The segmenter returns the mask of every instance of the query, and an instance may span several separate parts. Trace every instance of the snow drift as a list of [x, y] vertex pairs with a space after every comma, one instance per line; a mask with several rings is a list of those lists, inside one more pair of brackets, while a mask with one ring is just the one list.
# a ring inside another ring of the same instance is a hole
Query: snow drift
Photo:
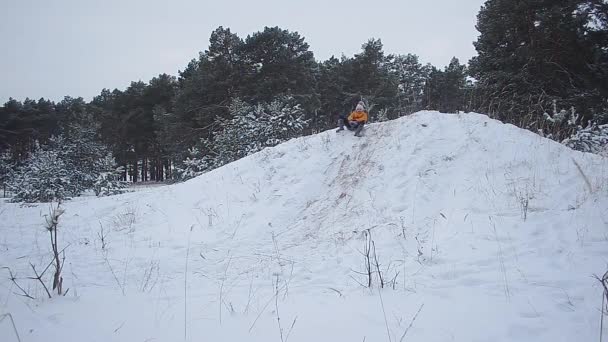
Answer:
[[[107, 198], [82, 198], [63, 204], [66, 211], [59, 224], [62, 247], [67, 246], [63, 288], [70, 288], [67, 296], [44, 300], [43, 289], [30, 279], [29, 262], [44, 267], [49, 261], [48, 233], [42, 229], [49, 205], [23, 206], [0, 203], [0, 265], [16, 272], [19, 284], [38, 299], [22, 298], [6, 273], [0, 280], [0, 314], [11, 312], [23, 341], [491, 341], [586, 341], [598, 338], [602, 289], [593, 275], [605, 273], [608, 253], [608, 160], [595, 155], [580, 153], [529, 132], [476, 114], [449, 115], [424, 111], [394, 121], [368, 125], [365, 138], [330, 131], [293, 140], [248, 157], [184, 183]], [[0, 323], [2, 341], [17, 340], [6, 320]], [[369, 265], [364, 255], [370, 250], [372, 287], [367, 289]]]

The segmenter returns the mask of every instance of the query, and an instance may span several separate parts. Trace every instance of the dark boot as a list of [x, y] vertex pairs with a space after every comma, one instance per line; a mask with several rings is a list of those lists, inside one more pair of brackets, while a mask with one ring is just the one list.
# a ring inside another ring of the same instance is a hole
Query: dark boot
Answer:
[[358, 137], [362, 136], [360, 135], [363, 129], [364, 125], [364, 123], [359, 123], [355, 131], [354, 135]]
[[338, 132], [343, 131], [344, 129], [344, 125], [345, 123], [343, 118], [340, 118], [338, 121], [339, 128], [335, 131]]

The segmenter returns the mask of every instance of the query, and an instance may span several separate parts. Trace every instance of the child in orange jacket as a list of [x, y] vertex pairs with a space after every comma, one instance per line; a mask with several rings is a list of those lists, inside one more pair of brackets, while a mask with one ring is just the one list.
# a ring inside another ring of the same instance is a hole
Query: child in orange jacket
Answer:
[[364, 104], [361, 100], [357, 105], [355, 111], [352, 112], [347, 118], [341, 117], [338, 122], [339, 126], [337, 132], [343, 131], [345, 127], [351, 131], [355, 131], [354, 135], [359, 137], [362, 130], [365, 124], [368, 120], [368, 115], [365, 109]]

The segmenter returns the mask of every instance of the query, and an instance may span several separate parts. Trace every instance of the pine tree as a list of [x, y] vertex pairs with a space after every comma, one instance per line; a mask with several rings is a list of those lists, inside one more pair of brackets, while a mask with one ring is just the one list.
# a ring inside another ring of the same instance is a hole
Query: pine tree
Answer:
[[73, 195], [76, 190], [70, 180], [73, 177], [60, 157], [58, 152], [53, 150], [47, 150], [37, 147], [26, 163], [16, 171], [9, 183], [9, 189], [13, 194], [12, 202], [47, 202], [66, 199]]
[[[186, 151], [184, 151], [184, 146], [188, 146], [187, 142], [189, 139], [183, 135], [189, 130], [185, 127], [185, 123], [180, 119], [178, 115], [173, 112], [167, 112], [162, 106], [158, 106], [153, 109], [156, 141], [161, 152], [161, 160], [165, 160], [165, 172], [167, 179], [172, 178], [170, 165], [177, 163], [186, 157]], [[163, 179], [155, 179], [160, 182]]]
[[74, 189], [69, 196], [76, 196], [88, 189], [93, 188], [93, 184], [97, 180], [99, 172], [106, 172], [107, 170], [99, 168], [99, 162], [111, 154], [107, 147], [98, 140], [96, 127], [78, 125], [71, 125], [65, 129], [64, 134], [50, 139], [47, 149], [57, 151], [58, 156], [63, 162], [65, 166], [71, 173], [70, 181]]
[[196, 177], [212, 169], [214, 164], [214, 160], [209, 156], [202, 153], [197, 147], [193, 147], [188, 150], [188, 154], [187, 156], [176, 169], [176, 179], [184, 181]]
[[428, 65], [423, 66], [419, 61], [419, 57], [411, 53], [406, 55], [396, 55], [390, 62], [391, 73], [395, 74], [398, 79], [398, 108], [399, 116], [407, 115], [420, 110], [423, 108], [423, 98], [425, 85], [432, 67]]
[[244, 43], [236, 34], [231, 33], [229, 28], [219, 27], [211, 33], [208, 50], [200, 54], [198, 59], [193, 59], [181, 73], [178, 79], [178, 87], [174, 102], [174, 109], [175, 119], [181, 123], [181, 135], [186, 146], [194, 146], [200, 138], [206, 137], [213, 132], [213, 124], [217, 118], [225, 118], [229, 116], [228, 106], [233, 97], [239, 96], [245, 86], [244, 81], [245, 76]]
[[275, 27], [265, 27], [263, 31], [254, 33], [246, 38], [243, 48], [243, 57], [246, 68], [244, 72], [245, 78], [242, 89], [243, 97], [251, 103], [271, 102], [274, 98], [283, 95], [292, 96], [306, 108], [310, 110], [318, 106], [315, 90], [314, 72], [316, 65], [313, 54], [304, 38], [297, 33]]
[[425, 85], [423, 105], [428, 109], [433, 109], [445, 113], [456, 113], [464, 108], [464, 96], [467, 88], [466, 75], [466, 66], [460, 64], [459, 60], [455, 56], [447, 67], [442, 71], [432, 67]]
[[561, 1], [543, 0], [528, 1], [488, 0], [479, 12], [477, 28], [481, 35], [474, 44], [479, 55], [470, 61], [472, 75], [478, 82], [478, 109], [503, 120], [522, 125], [542, 122], [541, 118], [556, 101], [559, 109], [570, 110], [574, 108], [581, 120], [586, 121], [599, 113], [605, 112], [608, 87], [606, 83], [608, 52], [605, 48], [607, 41], [606, 12], [608, 4], [600, 0], [565, 0]]
[[261, 141], [263, 138], [263, 131], [262, 122], [257, 118], [262, 115], [263, 109], [262, 105], [252, 106], [237, 98], [232, 103], [230, 106], [231, 119], [218, 119], [218, 130], [214, 132], [212, 141], [206, 140], [204, 145], [211, 153], [214, 156], [212, 164], [214, 168], [218, 167], [239, 159], [257, 151], [261, 150]]
[[265, 127], [264, 137], [265, 135], [264, 147], [274, 146], [284, 142], [292, 138], [301, 136], [305, 128], [309, 125], [309, 121], [305, 119], [305, 114], [300, 104], [296, 102], [294, 98], [289, 96], [284, 96], [276, 99], [266, 106], [266, 109], [261, 118]]
[[464, 108], [464, 92], [466, 84], [466, 66], [460, 64], [459, 60], [455, 56], [445, 69], [443, 76], [443, 84], [441, 88], [440, 105], [440, 111], [448, 113], [456, 113]]
[[320, 107], [316, 115], [312, 117], [311, 125], [314, 130], [319, 131], [330, 128], [335, 126], [337, 121], [340, 116], [350, 110], [350, 103], [346, 100], [349, 98], [345, 94], [344, 88], [347, 82], [342, 62], [333, 56], [329, 59], [319, 64], [317, 82], [317, 91], [319, 95]]
[[123, 171], [121, 167], [116, 167], [116, 162], [112, 155], [108, 152], [104, 157], [97, 160], [95, 169], [97, 176], [92, 186], [92, 188], [97, 196], [110, 196], [124, 193], [127, 191], [125, 182], [121, 181], [120, 178]]

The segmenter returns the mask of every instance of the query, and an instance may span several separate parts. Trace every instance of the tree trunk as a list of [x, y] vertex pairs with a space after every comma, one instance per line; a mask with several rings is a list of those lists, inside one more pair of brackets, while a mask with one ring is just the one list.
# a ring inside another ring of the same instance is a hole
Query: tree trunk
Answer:
[[157, 158], [156, 163], [156, 177], [157, 181], [162, 182], [163, 180], [163, 172], [162, 174], [163, 168], [162, 160], [161, 158]]
[[122, 171], [120, 175], [120, 180], [123, 181], [127, 181], [127, 170], [128, 172], [127, 166], [123, 164], [122, 167]]
[[141, 179], [143, 183], [144, 182], [148, 180], [146, 178], [147, 174], [147, 158], [144, 156], [142, 159], [141, 175]]
[[166, 160], [165, 163], [164, 168], [165, 166], [165, 173], [166, 179], [172, 179], [173, 175], [172, 176], [171, 165], [171, 160]]
[[160, 181], [159, 172], [159, 161], [158, 163], [159, 158], [157, 156], [154, 160], [153, 167], [154, 168], [152, 172], [151, 170], [151, 175], [154, 175], [154, 179], [153, 180], [157, 182]]
[[138, 179], [138, 161], [137, 157], [135, 157], [133, 163], [132, 181], [133, 183], [137, 183]]
[[158, 179], [161, 183], [162, 182], [164, 181], [163, 166], [164, 163], [162, 159], [159, 159], [158, 162]]

